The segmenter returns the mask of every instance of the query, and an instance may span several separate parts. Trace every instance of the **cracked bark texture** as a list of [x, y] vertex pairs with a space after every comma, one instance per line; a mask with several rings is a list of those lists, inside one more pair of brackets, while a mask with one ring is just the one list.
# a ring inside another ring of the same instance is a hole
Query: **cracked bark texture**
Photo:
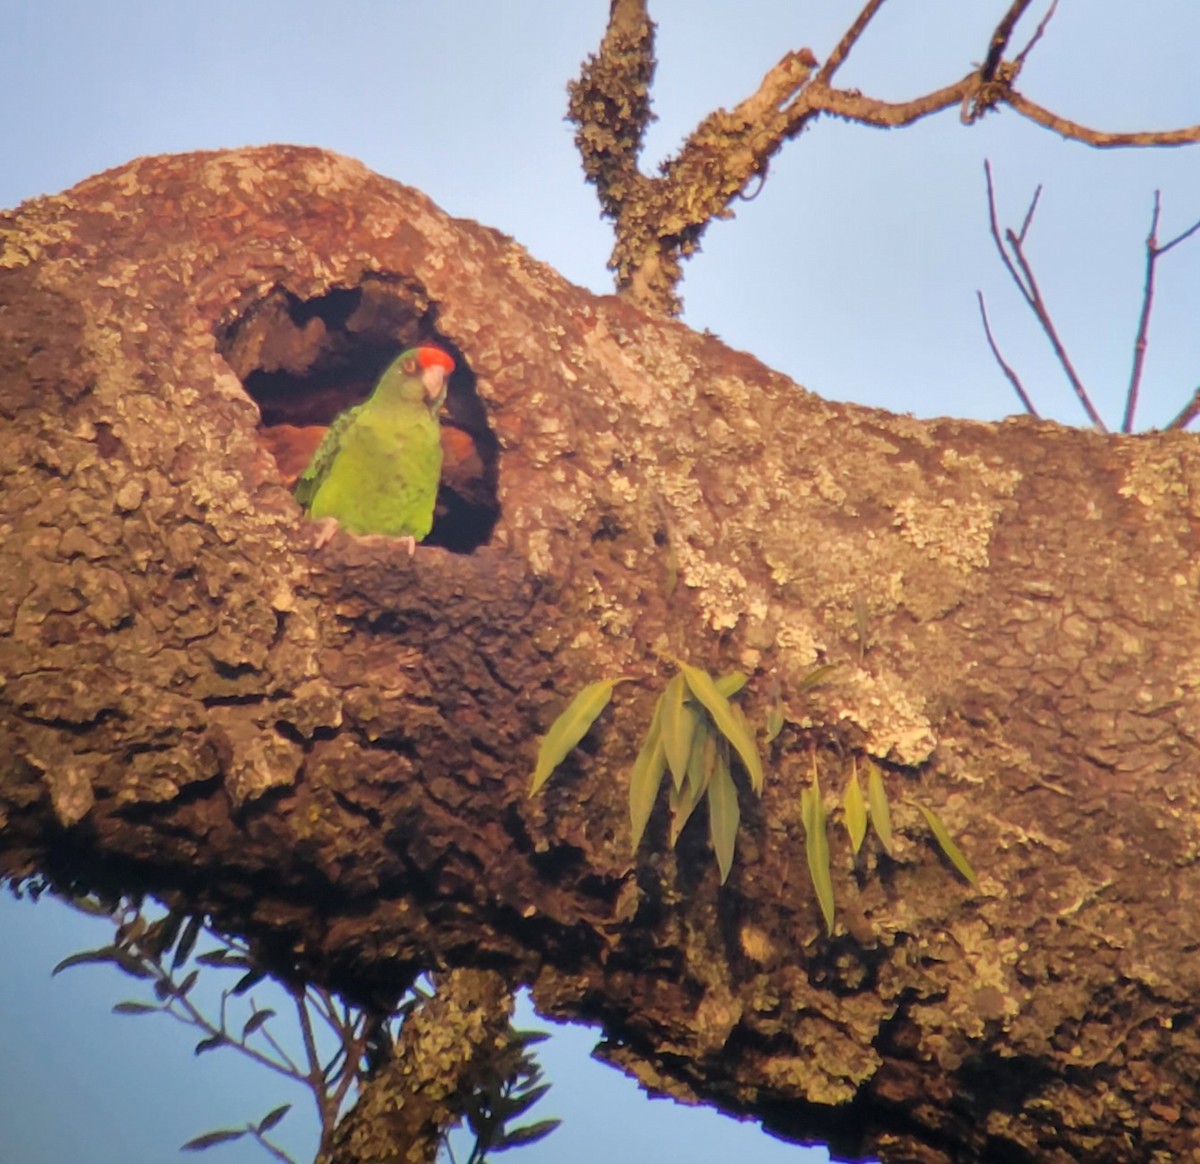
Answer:
[[[153, 893], [257, 939], [275, 969], [386, 1003], [421, 969], [485, 968], [531, 986], [543, 1013], [603, 1024], [603, 1054], [655, 1089], [761, 1120], [776, 1133], [887, 1161], [1191, 1159], [1200, 1155], [1198, 828], [1200, 460], [1190, 434], [1108, 437], [1023, 419], [994, 424], [919, 420], [822, 400], [715, 338], [570, 285], [497, 232], [446, 216], [419, 193], [317, 149], [272, 148], [142, 159], [0, 218], [0, 873]], [[317, 553], [262, 429], [295, 422], [417, 336], [447, 343], [462, 365], [453, 397], [499, 509], [470, 537], [457, 538], [452, 512], [440, 543], [405, 552], [341, 535]], [[661, 652], [752, 675], [745, 707], [760, 723], [777, 685], [789, 722], [769, 755], [763, 799], [746, 797], [735, 869], [722, 889], [699, 821], [668, 851], [664, 805], [631, 859], [625, 777], [664, 675]], [[808, 882], [797, 800], [815, 761], [832, 810], [852, 757], [884, 761], [899, 830], [895, 860], [832, 840], [840, 926], [826, 939]], [[534, 800], [526, 796], [538, 736], [585, 681], [629, 674], [595, 731]], [[972, 892], [939, 859], [908, 795], [934, 806], [974, 859], [981, 885]], [[801, 695], [799, 681], [820, 660], [840, 665], [827, 686]]]

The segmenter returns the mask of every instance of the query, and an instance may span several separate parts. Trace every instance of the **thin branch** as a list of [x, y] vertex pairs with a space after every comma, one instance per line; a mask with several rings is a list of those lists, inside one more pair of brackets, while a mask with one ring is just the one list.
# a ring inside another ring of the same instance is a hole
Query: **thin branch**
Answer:
[[828, 84], [866, 28], [882, 6], [885, 0], [869, 0], [856, 19], [843, 35], [817, 74], [815, 80]]
[[1163, 255], [1177, 245], [1185, 241], [1200, 229], [1200, 219], [1196, 223], [1167, 243], [1158, 248], [1157, 255]]
[[[997, 213], [993, 181], [989, 159], [984, 162], [989, 218], [990, 232], [1002, 262], [1029, 306], [1033, 307], [1033, 297], [1009, 257], [1007, 249], [1004, 244]], [[1040, 185], [1032, 200], [1022, 227], [1021, 238], [1023, 240], [1032, 221], [1032, 216], [1040, 195]]]
[[1050, 21], [1053, 17], [1057, 9], [1058, 0], [1052, 0], [1050, 7], [1038, 25], [1031, 39], [1015, 58], [1015, 67], [1018, 72], [1023, 66], [1029, 54], [1042, 37]]
[[[1132, 432], [1148, 343], [1148, 332], [1153, 302], [1157, 260], [1200, 230], [1200, 220], [1163, 245], [1158, 245], [1157, 234], [1161, 210], [1160, 191], [1155, 191], [1151, 225], [1146, 241], [1146, 270], [1142, 300], [1134, 348], [1133, 361], [1122, 428], [1125, 433]], [[1197, 412], [1197, 395], [1191, 401], [1167, 428], [1183, 428]]]
[[991, 330], [985, 302], [982, 292], [977, 291], [977, 297], [984, 329], [987, 341], [994, 357], [1014, 389], [1027, 413], [1040, 420], [1040, 416], [1016, 373], [1004, 359], [995, 341]]
[[1196, 416], [1200, 414], [1200, 387], [1197, 387], [1190, 401], [1165, 428], [1169, 430], [1184, 430]]
[[1200, 142], [1200, 124], [1174, 130], [1142, 131], [1119, 133], [1093, 129], [1060, 116], [1031, 101], [1015, 90], [1010, 90], [1002, 99], [1019, 114], [1067, 138], [1098, 148], [1153, 147], [1179, 146]]
[[979, 71], [980, 80], [985, 83], [991, 82], [995, 76], [1016, 25], [1033, 0], [1014, 0], [992, 34], [985, 59]]
[[1075, 370], [1057, 331], [1041, 293], [1031, 266], [1024, 255], [1021, 242], [1013, 230], [1008, 230], [1006, 237], [1032, 293], [1032, 304], [1036, 317], [1052, 347], [1080, 403], [1094, 426], [1101, 432], [1109, 431], [1091, 401], [1089, 394]]
[[1035, 190], [1021, 227], [1017, 237], [1023, 246], [1030, 228], [1038, 206], [1043, 187], [1040, 183]]
[[1131, 374], [1121, 432], [1132, 432], [1148, 341], [1147, 336], [1153, 301], [1156, 260], [1158, 254], [1157, 243], [1157, 232], [1161, 209], [1160, 191], [1155, 190], [1151, 225], [1146, 242], [1146, 272], [1139, 320], [1134, 347]]
[[[985, 161], [985, 168], [991, 233], [1003, 263], [1048, 339], [1080, 403], [1093, 425], [1102, 432], [1107, 429], [1076, 372], [1061, 340], [1042, 296], [1031, 266], [1024, 255], [1024, 242], [1032, 221], [1037, 201], [1036, 194], [1025, 217], [1020, 235], [1009, 228], [1001, 238], [996, 210], [994, 190], [989, 162]], [[1008, 253], [1010, 249], [1016, 261], [1015, 267]]]

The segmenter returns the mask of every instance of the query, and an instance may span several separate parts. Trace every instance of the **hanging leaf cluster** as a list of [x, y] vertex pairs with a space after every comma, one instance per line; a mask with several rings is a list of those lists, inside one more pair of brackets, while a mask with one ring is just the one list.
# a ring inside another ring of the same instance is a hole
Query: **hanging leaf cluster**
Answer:
[[[409, 998], [388, 1016], [358, 1009], [324, 990], [300, 982], [278, 984], [291, 996], [300, 1028], [291, 1041], [303, 1035], [305, 1062], [298, 1062], [267, 1027], [278, 1017], [275, 1010], [257, 1005], [249, 992], [267, 977], [246, 940], [220, 934], [207, 925], [203, 917], [170, 910], [159, 918], [147, 918], [140, 901], [106, 902], [82, 896], [70, 902], [84, 913], [111, 918], [117, 924], [113, 943], [73, 954], [59, 962], [53, 973], [79, 965], [108, 963], [153, 991], [154, 1001], [125, 1000], [112, 1007], [115, 1013], [130, 1015], [164, 1013], [196, 1029], [202, 1036], [193, 1048], [196, 1056], [225, 1046], [311, 1091], [321, 1118], [321, 1158], [326, 1154], [339, 1120], [363, 1082], [393, 1055], [402, 1024], [427, 993], [414, 983]], [[476, 1138], [469, 1164], [483, 1164], [488, 1154], [538, 1141], [555, 1129], [560, 1121], [551, 1118], [511, 1128], [510, 1123], [527, 1112], [549, 1090], [531, 1047], [548, 1036], [537, 1032], [510, 1029], [507, 1045], [493, 1058], [463, 1098], [466, 1119]], [[198, 1152], [243, 1139], [253, 1140], [273, 1158], [291, 1164], [293, 1158], [269, 1135], [292, 1109], [286, 1102], [243, 1126], [212, 1129], [187, 1141], [180, 1150]], [[215, 1017], [202, 1010], [194, 990], [202, 969], [238, 972], [237, 982], [222, 991]], [[247, 996], [248, 1016], [241, 1022], [233, 1021], [231, 999]], [[202, 934], [217, 945], [196, 955], [193, 951]], [[314, 1039], [314, 1030], [322, 1030], [329, 1038]]]
[[[699, 803], [707, 801], [710, 838], [723, 884], [727, 878], [733, 862], [740, 810], [732, 766], [735, 759], [746, 775], [752, 792], [762, 794], [764, 771], [753, 728], [733, 698], [746, 685], [747, 677], [739, 671], [716, 679], [702, 669], [677, 660], [678, 671], [662, 692], [630, 775], [629, 795], [632, 848], [637, 851], [666, 772], [672, 774], [668, 796], [671, 816], [670, 842], [673, 846]], [[623, 679], [603, 679], [587, 685], [556, 720], [542, 740], [529, 794], [535, 794], [566, 755], [579, 743], [608, 703], [614, 686]]]
[[557, 1128], [562, 1121], [551, 1117], [516, 1127], [507, 1126], [513, 1121], [526, 1114], [550, 1089], [550, 1084], [543, 1082], [542, 1070], [530, 1048], [550, 1037], [545, 1032], [508, 1029], [508, 1044], [496, 1057], [465, 1099], [466, 1123], [476, 1139], [466, 1164], [482, 1164], [488, 1154], [538, 1142]]
[[[885, 852], [891, 856], [895, 847], [890, 806], [886, 795], [881, 771], [877, 765], [868, 761], [867, 793], [864, 797], [859, 779], [857, 761], [852, 767], [843, 798], [843, 819], [853, 853], [857, 856], [862, 847], [869, 825]], [[835, 907], [827, 829], [827, 818], [814, 757], [810, 786], [802, 790], [800, 805], [802, 824], [805, 832], [808, 868], [828, 933], [832, 934], [835, 915]], [[909, 803], [920, 811], [946, 857], [973, 887], [978, 884], [974, 870], [938, 815], [925, 805], [909, 799]]]
[[[662, 692], [630, 773], [629, 800], [632, 850], [637, 851], [668, 772], [669, 842], [673, 847], [697, 807], [706, 800], [711, 844], [723, 885], [732, 867], [741, 813], [733, 764], [741, 768], [752, 792], [761, 796], [765, 776], [755, 733], [735, 699], [748, 680], [741, 671], [715, 678], [706, 671], [676, 659], [678, 670]], [[615, 685], [629, 676], [588, 683], [552, 725], [542, 740], [529, 795], [537, 793], [608, 705]], [[845, 788], [842, 817], [855, 857], [860, 852], [870, 828], [885, 852], [891, 856], [895, 849], [891, 810], [879, 766], [868, 762], [865, 797], [855, 762]], [[834, 931], [835, 905], [826, 811], [814, 756], [810, 786], [801, 792], [800, 813], [805, 836], [807, 866], [828, 933]], [[978, 885], [973, 868], [936, 813], [925, 805], [909, 800], [922, 814], [943, 854], [971, 885]], [[763, 739], [768, 746], [780, 735], [786, 723], [783, 700], [777, 684], [770, 690]], [[808, 691], [824, 681], [836, 665], [826, 664], [812, 669], [797, 685], [797, 691]]]

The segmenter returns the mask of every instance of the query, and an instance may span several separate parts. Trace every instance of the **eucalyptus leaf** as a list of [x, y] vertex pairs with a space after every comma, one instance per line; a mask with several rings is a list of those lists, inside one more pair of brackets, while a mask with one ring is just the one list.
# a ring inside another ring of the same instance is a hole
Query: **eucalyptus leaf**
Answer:
[[610, 701], [613, 689], [617, 683], [624, 681], [627, 677], [599, 680], [585, 686], [549, 728], [541, 743], [529, 795], [536, 794], [555, 769], [578, 744]]
[[[757, 747], [752, 736], [736, 719], [728, 700], [708, 673], [680, 661], [679, 665], [690, 688], [698, 701], [705, 707], [716, 726], [728, 740], [738, 754], [748, 774], [753, 792], [761, 794], [764, 781], [763, 769]], [[725, 679], [743, 678], [738, 673]]]
[[890, 810], [884, 789], [881, 771], [876, 764], [868, 762], [868, 802], [872, 826], [886, 852], [891, 855], [894, 848], [894, 839], [892, 831]]
[[717, 750], [717, 758], [707, 792], [710, 838], [718, 864], [721, 885], [726, 882], [733, 863], [740, 812], [736, 789], [730, 769], [727, 745], [723, 740]]
[[693, 733], [686, 770], [686, 780], [696, 803], [704, 793], [710, 776], [713, 759], [713, 731], [707, 716], [697, 720]]
[[942, 850], [954, 866], [967, 880], [974, 887], [978, 887], [977, 876], [965, 855], [953, 839], [941, 819], [933, 810], [918, 802], [911, 801], [923, 815]]
[[631, 852], [636, 852], [656, 801], [666, 765], [666, 758], [660, 730], [661, 700], [630, 773], [629, 794], [631, 832]]
[[846, 787], [844, 798], [845, 819], [853, 851], [857, 855], [865, 838], [868, 820], [867, 807], [858, 777], [857, 767], [854, 767]]
[[806, 853], [809, 872], [824, 919], [828, 934], [832, 935], [835, 915], [834, 895], [830, 867], [830, 860], [826, 826], [826, 815], [820, 791], [818, 775], [814, 769], [812, 786], [803, 790], [801, 797], [801, 814], [806, 836]]

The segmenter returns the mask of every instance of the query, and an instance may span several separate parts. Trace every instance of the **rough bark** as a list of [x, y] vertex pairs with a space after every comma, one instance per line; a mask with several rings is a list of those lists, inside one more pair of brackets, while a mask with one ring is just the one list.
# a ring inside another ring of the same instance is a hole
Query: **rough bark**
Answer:
[[[1200, 459], [1188, 434], [1112, 437], [1035, 422], [922, 421], [823, 401], [714, 338], [569, 285], [496, 232], [445, 216], [420, 194], [320, 150], [276, 148], [139, 160], [0, 219], [0, 660], [0, 873], [152, 892], [256, 939], [279, 972], [311, 976], [360, 998], [393, 999], [420, 968], [484, 967], [531, 986], [543, 1012], [603, 1023], [606, 1055], [652, 1087], [763, 1120], [776, 1133], [890, 1161], [1187, 1159], [1200, 1150], [1198, 827]], [[451, 412], [475, 459], [417, 556], [341, 535], [319, 552], [282, 481], [269, 428], [322, 422], [414, 336], [444, 341], [459, 359]], [[746, 709], [759, 722], [777, 687], [789, 721], [770, 755], [764, 796], [744, 805], [737, 861], [721, 888], [700, 821], [669, 851], [662, 805], [637, 858], [630, 858], [625, 776], [664, 674], [663, 653], [752, 675]], [[815, 761], [832, 809], [852, 758], [883, 760], [900, 830], [895, 859], [833, 843], [841, 922], [827, 939], [809, 886], [797, 802]], [[585, 681], [627, 674], [602, 722], [538, 798], [526, 797], [537, 737]], [[974, 858], [981, 885], [973, 892], [940, 860], [906, 795], [934, 806]], [[818, 660], [839, 664], [829, 684], [801, 695], [799, 682]]]

